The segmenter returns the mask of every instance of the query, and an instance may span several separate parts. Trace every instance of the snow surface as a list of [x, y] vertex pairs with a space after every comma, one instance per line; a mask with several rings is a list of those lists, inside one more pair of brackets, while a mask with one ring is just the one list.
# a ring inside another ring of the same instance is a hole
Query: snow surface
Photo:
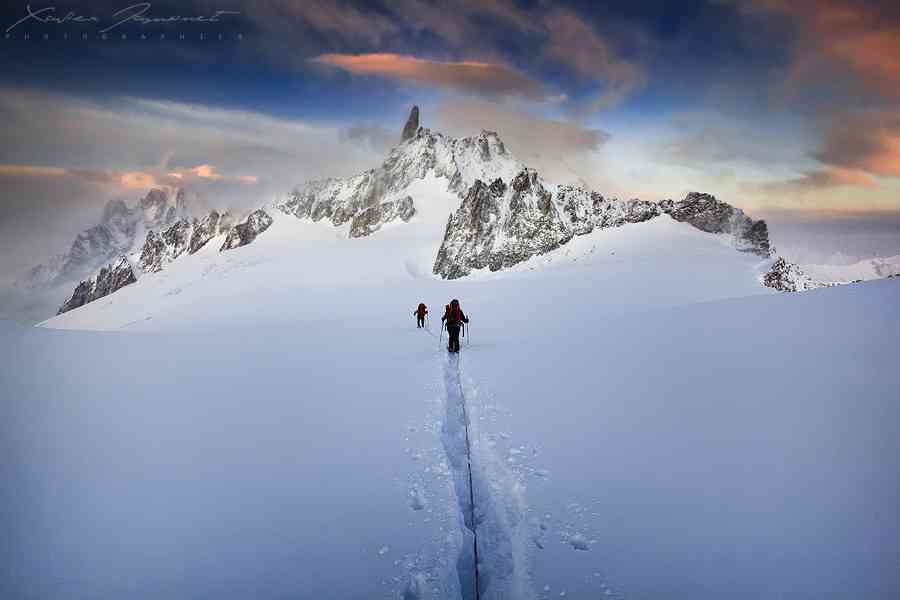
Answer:
[[[413, 196], [418, 211], [410, 224], [390, 223], [370, 238], [347, 239], [347, 230], [274, 212], [275, 223], [251, 245], [220, 253], [216, 242], [107, 297], [28, 329], [1, 322], [0, 419], [0, 546], [6, 565], [0, 573], [0, 598], [473, 598], [473, 529], [478, 537], [481, 598], [892, 598], [900, 596], [900, 373], [898, 369], [900, 279], [780, 295], [757, 281], [766, 262], [668, 217], [578, 237], [560, 252], [530, 260], [512, 270], [448, 282], [431, 277], [431, 266], [448, 214], [460, 202], [441, 179], [429, 178]], [[437, 317], [450, 297], [458, 297], [471, 320], [459, 358], [446, 355]], [[416, 330], [412, 312], [421, 300], [431, 308], [429, 329]], [[470, 437], [474, 515], [468, 502], [465, 431]]]
[[816, 281], [831, 283], [847, 283], [862, 280], [864, 281], [883, 278], [895, 275], [900, 275], [900, 255], [882, 258], [882, 257], [872, 258], [848, 265], [803, 265], [802, 270]]

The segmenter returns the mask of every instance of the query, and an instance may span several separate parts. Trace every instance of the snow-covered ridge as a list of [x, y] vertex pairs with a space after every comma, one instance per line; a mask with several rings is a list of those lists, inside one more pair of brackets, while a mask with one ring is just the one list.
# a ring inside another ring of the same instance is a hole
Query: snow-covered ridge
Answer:
[[[735, 249], [768, 258], [770, 250], [766, 223], [749, 218], [742, 211], [707, 194], [690, 193], [682, 201], [622, 201], [576, 187], [552, 185], [511, 155], [497, 132], [483, 131], [477, 136], [455, 138], [419, 126], [419, 108], [413, 107], [402, 133], [401, 140], [379, 167], [348, 178], [312, 179], [280, 200], [257, 209], [235, 225], [211, 213], [205, 225], [183, 219], [178, 211], [163, 211], [159, 201], [141, 203], [144, 223], [165, 223], [166, 229], [149, 230], [142, 249], [124, 250], [128, 244], [115, 244], [103, 257], [130, 256], [138, 278], [142, 273], [162, 271], [168, 263], [197, 252], [197, 235], [205, 243], [220, 233], [226, 236], [220, 252], [251, 244], [272, 225], [275, 212], [313, 222], [326, 222], [337, 228], [349, 224], [346, 237], [359, 238], [373, 235], [390, 222], [411, 223], [423, 207], [433, 216], [430, 204], [435, 193], [422, 192], [422, 182], [431, 181], [439, 183], [438, 194], [448, 194], [458, 199], [442, 235], [434, 230], [434, 241], [441, 240], [430, 271], [444, 280], [464, 277], [479, 269], [501, 270], [552, 251], [591, 231], [645, 221], [665, 214], [705, 232], [728, 236]], [[67, 310], [77, 305], [72, 296], [64, 306]], [[78, 295], [89, 302], [95, 295]], [[133, 231], [128, 239], [133, 241], [137, 233]]]
[[[509, 180], [526, 167], [509, 153], [497, 132], [483, 131], [476, 137], [454, 138], [418, 126], [412, 134], [409, 130], [412, 123], [418, 124], [418, 110], [415, 106], [404, 132], [404, 138], [379, 167], [346, 179], [332, 178], [310, 181], [291, 192], [285, 200], [276, 204], [274, 208], [288, 214], [314, 221], [327, 220], [338, 227], [367, 211], [384, 203], [408, 196], [407, 190], [414, 181], [423, 179], [429, 174], [445, 179], [449, 190], [463, 196], [477, 180], [488, 181], [498, 178]], [[351, 228], [361, 234], [360, 228]]]
[[108, 295], [137, 280], [130, 264], [126, 257], [122, 256], [114, 262], [102, 268], [97, 275], [78, 284], [73, 292], [72, 296], [59, 308], [58, 315]]
[[768, 258], [771, 253], [766, 222], [750, 220], [742, 211], [707, 194], [690, 193], [681, 201], [664, 200], [658, 203], [635, 199], [627, 201], [608, 199], [597, 193], [570, 186], [560, 186], [554, 196], [535, 170], [523, 169], [508, 185], [499, 178], [489, 185], [477, 180], [465, 197], [459, 209], [448, 222], [443, 241], [434, 265], [434, 273], [446, 279], [463, 277], [478, 269], [500, 270], [554, 250], [572, 240], [574, 236], [588, 234], [595, 230], [642, 222], [664, 214], [708, 233], [729, 235], [735, 249]]
[[848, 265], [804, 265], [804, 270], [817, 280], [838, 283], [849, 283], [890, 277], [900, 275], [900, 255], [888, 257], [877, 257], [861, 261]]
[[900, 276], [900, 255], [885, 258], [879, 257], [862, 261], [849, 265], [797, 265], [779, 256], [763, 278], [763, 285], [782, 291], [795, 292], [830, 286], [857, 283], [870, 280], [895, 277]]
[[245, 232], [244, 228], [231, 227], [232, 219], [228, 212], [212, 211], [202, 219], [180, 218], [170, 225], [158, 232], [152, 228], [148, 231], [143, 245], [129, 253], [120, 255], [111, 263], [101, 268], [97, 274], [79, 283], [71, 295], [60, 308], [57, 314], [61, 314], [108, 295], [126, 286], [136, 282], [142, 274], [159, 272], [168, 264], [185, 254], [194, 254], [214, 238], [228, 232]]
[[[496, 132], [482, 131], [479, 136], [455, 139], [419, 126], [419, 107], [413, 107], [402, 133], [401, 141], [380, 167], [347, 179], [329, 179], [310, 181], [273, 207], [287, 214], [314, 221], [328, 220], [337, 227], [351, 220], [350, 237], [373, 234], [387, 218], [394, 218], [392, 210], [379, 209], [399, 197], [409, 197], [413, 205], [408, 211], [411, 217], [416, 199], [406, 193], [411, 183], [431, 174], [446, 181], [448, 190], [463, 199], [458, 210], [448, 221], [443, 242], [434, 262], [433, 273], [447, 279], [463, 277], [478, 269], [499, 270], [553, 250], [571, 240], [573, 236], [589, 233], [596, 228], [616, 227], [666, 214], [706, 232], [731, 235], [736, 249], [769, 257], [770, 251], [766, 222], [752, 220], [739, 209], [708, 195], [692, 193], [680, 202], [668, 200], [659, 203], [637, 200], [621, 201], [571, 186], [554, 186], [545, 182], [538, 173], [513, 157]], [[355, 221], [365, 214], [366, 227]]]
[[130, 207], [119, 199], [108, 202], [104, 210], [100, 223], [79, 233], [66, 253], [54, 256], [49, 260], [32, 268], [24, 277], [17, 282], [20, 287], [27, 289], [47, 288], [61, 282], [83, 277], [120, 256], [132, 252], [148, 231], [160, 230], [187, 216], [188, 212], [185, 190], [179, 188], [173, 195], [163, 189], [153, 189], [134, 206]]

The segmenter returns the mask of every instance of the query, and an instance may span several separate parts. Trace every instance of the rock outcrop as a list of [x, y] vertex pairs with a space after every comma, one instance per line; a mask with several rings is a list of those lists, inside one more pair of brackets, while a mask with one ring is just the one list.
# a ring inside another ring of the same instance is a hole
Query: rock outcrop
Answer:
[[[290, 193], [287, 199], [275, 206], [280, 211], [298, 218], [315, 221], [328, 220], [335, 226], [341, 226], [359, 217], [360, 222], [366, 220], [365, 212], [379, 212], [382, 204], [408, 195], [408, 188], [414, 182], [431, 176], [448, 180], [450, 192], [463, 196], [476, 180], [491, 181], [498, 177], [509, 180], [524, 168], [507, 150], [496, 132], [483, 131], [477, 137], [453, 138], [418, 126], [418, 110], [414, 109], [404, 130], [409, 136], [393, 150], [379, 167], [346, 179], [335, 178], [311, 181]], [[349, 235], [354, 236], [352, 224]]]
[[213, 210], [204, 218], [194, 223], [193, 230], [189, 244], [189, 254], [194, 254], [207, 244], [211, 239], [231, 228], [231, 216], [229, 212], [225, 211], [221, 213], [217, 211]]
[[591, 232], [596, 228], [618, 227], [626, 224], [642, 222], [663, 214], [660, 206], [653, 202], [635, 199], [627, 201], [621, 201], [617, 199], [607, 199], [597, 192], [589, 192], [574, 186], [560, 186], [555, 200], [574, 235], [583, 235]]
[[258, 209], [253, 212], [243, 221], [230, 229], [224, 243], [219, 251], [231, 250], [252, 243], [258, 235], [270, 227], [273, 222], [272, 217], [262, 209]]
[[763, 277], [763, 284], [768, 287], [785, 292], [800, 292], [823, 287], [823, 284], [817, 283], [809, 277], [795, 264], [786, 260], [779, 256], [773, 263], [771, 268]]
[[102, 268], [97, 275], [78, 284], [70, 298], [61, 306], [57, 314], [63, 313], [108, 295], [128, 285], [137, 281], [134, 273], [126, 257], [122, 256], [114, 262]]
[[733, 236], [736, 249], [753, 253], [768, 258], [771, 251], [769, 242], [767, 224], [762, 220], [754, 221], [739, 209], [716, 199], [713, 195], [691, 192], [682, 200], [677, 202], [667, 201], [660, 203], [661, 208], [675, 220], [688, 223], [700, 230], [715, 234], [728, 234]]
[[554, 204], [551, 193], [545, 189], [536, 171], [524, 168], [508, 185], [498, 178], [489, 185], [477, 179], [466, 195], [459, 209], [450, 218], [445, 230], [445, 235], [434, 265], [434, 272], [447, 279], [454, 279], [468, 275], [475, 269], [488, 268], [492, 271], [510, 267], [535, 255], [546, 253], [569, 241], [573, 235]]
[[195, 253], [211, 239], [221, 233], [229, 227], [230, 218], [227, 212], [221, 214], [216, 211], [211, 211], [207, 216], [200, 220], [193, 220], [181, 219], [158, 233], [152, 230], [147, 233], [146, 239], [140, 253], [138, 264], [143, 272], [158, 272], [166, 265], [186, 253], [191, 254]]
[[174, 260], [184, 253], [188, 248], [193, 226], [189, 220], [182, 219], [165, 229], [160, 234], [152, 230], [147, 233], [146, 240], [141, 252], [139, 265], [144, 272], [159, 272], [165, 264]]
[[404, 222], [408, 222], [415, 215], [415, 208], [413, 200], [410, 195], [398, 200], [385, 202], [362, 211], [352, 218], [349, 234], [351, 238], [365, 237], [377, 231], [386, 223], [399, 219]]
[[414, 105], [411, 110], [408, 118], [403, 128], [401, 135], [401, 142], [403, 142], [414, 137], [419, 127], [419, 107]]
[[659, 203], [635, 199], [626, 201], [605, 198], [596, 192], [589, 192], [574, 186], [560, 186], [554, 196], [546, 189], [537, 173], [530, 169], [524, 169], [513, 178], [508, 187], [500, 178], [488, 186], [479, 179], [470, 189], [457, 212], [448, 221], [444, 238], [433, 267], [433, 273], [447, 279], [463, 277], [478, 269], [487, 268], [494, 271], [511, 266], [564, 245], [575, 236], [588, 234], [595, 230], [642, 222], [667, 214], [678, 220], [710, 233], [728, 234], [733, 237], [735, 248], [768, 257], [770, 252], [767, 228], [764, 221], [752, 221], [741, 211], [706, 194], [690, 194], [680, 202], [668, 200]]

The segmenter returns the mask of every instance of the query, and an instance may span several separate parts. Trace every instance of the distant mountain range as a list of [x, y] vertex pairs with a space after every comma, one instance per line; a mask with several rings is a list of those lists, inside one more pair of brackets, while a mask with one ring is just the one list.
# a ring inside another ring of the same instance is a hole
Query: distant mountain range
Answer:
[[766, 222], [750, 218], [741, 210], [710, 195], [693, 192], [681, 200], [646, 201], [613, 199], [580, 187], [550, 183], [514, 157], [496, 132], [484, 131], [474, 137], [454, 138], [419, 126], [419, 107], [413, 107], [402, 131], [400, 142], [378, 167], [351, 177], [308, 181], [278, 201], [260, 207], [236, 223], [228, 212], [213, 211], [201, 218], [189, 218], [183, 189], [170, 193], [156, 188], [131, 209], [120, 200], [107, 204], [101, 223], [79, 234], [68, 252], [32, 269], [19, 284], [28, 289], [51, 286], [61, 281], [84, 278], [59, 309], [60, 314], [105, 296], [138, 280], [145, 273], [159, 272], [173, 261], [185, 259], [214, 239], [223, 252], [252, 243], [271, 226], [274, 212], [346, 229], [348, 239], [376, 235], [387, 223], [410, 223], [426, 198], [421, 197], [421, 184], [427, 179], [436, 179], [460, 199], [458, 207], [449, 217], [431, 271], [442, 279], [459, 279], [480, 270], [499, 271], [561, 248], [578, 236], [667, 216], [724, 239], [737, 251], [755, 254], [771, 263], [760, 283], [782, 291], [802, 291], [827, 285], [803, 273], [800, 267], [780, 257], [775, 260]]

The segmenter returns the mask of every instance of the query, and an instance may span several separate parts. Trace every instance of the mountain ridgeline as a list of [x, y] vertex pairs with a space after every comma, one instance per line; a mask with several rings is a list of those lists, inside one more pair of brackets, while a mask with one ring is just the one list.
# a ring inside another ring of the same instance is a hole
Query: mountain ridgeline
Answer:
[[[739, 209], [706, 194], [689, 192], [681, 201], [618, 200], [575, 186], [550, 184], [512, 155], [496, 132], [482, 131], [478, 136], [455, 138], [419, 126], [419, 108], [414, 106], [403, 128], [400, 142], [378, 167], [348, 178], [332, 178], [308, 181], [280, 200], [252, 211], [245, 219], [234, 223], [229, 214], [212, 211], [200, 220], [185, 217], [183, 190], [172, 204], [164, 191], [154, 190], [133, 210], [122, 203], [108, 206], [103, 224], [89, 231], [86, 254], [112, 261], [93, 277], [81, 282], [60, 309], [60, 314], [113, 292], [146, 274], [162, 271], [171, 262], [195, 253], [221, 235], [220, 253], [251, 244], [271, 226], [279, 214], [345, 228], [350, 239], [375, 235], [388, 223], [409, 223], [415, 219], [418, 204], [429, 201], [412, 188], [429, 178], [443, 181], [447, 191], [461, 199], [457, 208], [450, 214], [431, 270], [443, 279], [458, 279], [479, 270], [500, 271], [562, 247], [577, 236], [667, 216], [708, 233], [724, 236], [737, 251], [752, 253], [768, 260], [773, 254], [765, 221], [752, 219]], [[797, 275], [797, 266], [782, 260], [777, 274], [768, 274], [760, 283], [790, 292], [816, 286]], [[79, 260], [75, 246], [63, 265]], [[134, 215], [143, 215], [140, 228]], [[136, 247], [135, 243], [143, 235], [143, 243]]]
[[33, 268], [17, 284], [24, 289], [46, 288], [83, 277], [132, 250], [148, 231], [161, 230], [187, 215], [187, 202], [184, 190], [179, 190], [173, 195], [162, 189], [153, 189], [133, 207], [129, 207], [120, 199], [112, 200], [105, 206], [100, 222], [78, 234], [67, 252], [53, 257], [46, 262]]

